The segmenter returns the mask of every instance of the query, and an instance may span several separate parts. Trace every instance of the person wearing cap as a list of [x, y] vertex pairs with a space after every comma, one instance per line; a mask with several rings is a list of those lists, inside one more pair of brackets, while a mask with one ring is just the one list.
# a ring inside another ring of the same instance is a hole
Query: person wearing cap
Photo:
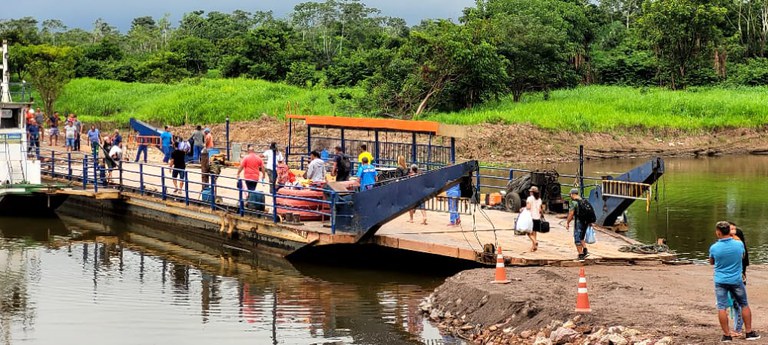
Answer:
[[544, 208], [538, 187], [532, 186], [529, 190], [529, 196], [527, 199], [525, 208], [530, 211], [533, 222], [533, 230], [527, 234], [532, 244], [531, 251], [534, 252], [538, 249], [537, 232], [541, 231], [542, 216]]
[[298, 185], [297, 180], [295, 174], [291, 171], [289, 167], [284, 161], [282, 155], [277, 156], [277, 180], [276, 191], [283, 187], [292, 187]]
[[29, 139], [28, 150], [28, 155], [33, 149], [35, 152], [35, 157], [39, 157], [40, 153], [40, 129], [35, 119], [31, 119], [30, 123], [27, 126], [27, 131]]
[[578, 188], [572, 188], [570, 192], [571, 201], [569, 203], [569, 213], [566, 222], [566, 229], [569, 229], [570, 222], [574, 220], [574, 241], [578, 254], [578, 260], [584, 260], [589, 255], [588, 252], [585, 241], [587, 225], [580, 221], [578, 217], [579, 200], [581, 199]]

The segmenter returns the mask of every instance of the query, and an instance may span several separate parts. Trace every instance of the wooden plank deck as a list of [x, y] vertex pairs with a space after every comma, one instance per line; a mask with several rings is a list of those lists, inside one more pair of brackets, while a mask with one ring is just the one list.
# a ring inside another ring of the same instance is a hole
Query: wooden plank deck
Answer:
[[[420, 225], [421, 216], [419, 212], [414, 215], [415, 223], [409, 223], [407, 214], [400, 217], [383, 226], [374, 238], [379, 245], [472, 260], [482, 253], [484, 243], [499, 243], [506, 261], [510, 265], [569, 265], [576, 262], [577, 253], [574, 244], [572, 230], [565, 229], [565, 219], [552, 215], [546, 216], [551, 226], [551, 232], [538, 235], [539, 246], [536, 252], [530, 252], [531, 243], [527, 236], [515, 235], [512, 229], [517, 213], [492, 210], [483, 210], [487, 217], [476, 211], [474, 227], [472, 217], [463, 216], [461, 226], [449, 227], [448, 214], [437, 212], [427, 212], [428, 225]], [[666, 253], [660, 254], [638, 254], [618, 251], [623, 246], [640, 243], [621, 235], [597, 229], [597, 243], [588, 246], [590, 255], [586, 261], [592, 263], [618, 262], [635, 263], [640, 261], [655, 262], [676, 259], [675, 255]], [[493, 231], [494, 225], [497, 230]]]

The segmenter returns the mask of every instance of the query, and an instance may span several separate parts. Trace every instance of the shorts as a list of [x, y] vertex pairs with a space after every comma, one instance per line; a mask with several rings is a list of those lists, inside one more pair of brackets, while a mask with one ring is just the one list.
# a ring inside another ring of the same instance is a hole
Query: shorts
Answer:
[[186, 174], [185, 170], [174, 168], [172, 172], [172, 177], [175, 178], [184, 179]]
[[66, 138], [66, 142], [65, 145], [69, 147], [74, 147], [75, 141], [75, 139], [73, 138]]
[[746, 290], [743, 283], [735, 284], [725, 284], [715, 283], [715, 292], [717, 303], [717, 310], [726, 310], [729, 306], [728, 293], [730, 292], [733, 298], [735, 303], [736, 303], [743, 308], [748, 306]]
[[583, 244], [586, 236], [586, 229], [587, 227], [581, 222], [577, 220], [574, 223], [574, 233], [573, 231], [574, 239], [574, 244], [579, 245]]
[[49, 129], [49, 135], [52, 136], [57, 136], [59, 135], [59, 131], [57, 127], [54, 127]]

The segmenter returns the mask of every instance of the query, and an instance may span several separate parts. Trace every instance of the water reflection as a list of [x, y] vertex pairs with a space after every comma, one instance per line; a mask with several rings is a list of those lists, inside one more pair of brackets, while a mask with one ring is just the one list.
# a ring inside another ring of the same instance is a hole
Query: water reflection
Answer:
[[[0, 306], [3, 344], [23, 343], [42, 344], [76, 344], [88, 339], [98, 341], [108, 339], [109, 344], [147, 344], [183, 342], [187, 344], [222, 343], [235, 344], [416, 344], [426, 339], [438, 339], [440, 334], [420, 314], [418, 304], [441, 280], [414, 276], [308, 266], [297, 268], [284, 260], [241, 252], [229, 253], [215, 247], [198, 244], [196, 249], [190, 249], [150, 236], [159, 230], [136, 225], [124, 232], [119, 224], [99, 224], [66, 217], [54, 224], [49, 220], [36, 224], [31, 220], [0, 219], [0, 270]], [[177, 243], [191, 241], [175, 233]]]

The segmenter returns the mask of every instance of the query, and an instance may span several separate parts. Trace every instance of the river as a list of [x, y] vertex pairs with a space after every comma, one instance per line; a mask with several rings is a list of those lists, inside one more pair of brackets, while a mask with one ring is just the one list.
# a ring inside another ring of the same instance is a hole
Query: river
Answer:
[[[441, 337], [437, 329], [420, 314], [418, 306], [421, 300], [443, 281], [445, 277], [321, 266], [283, 260], [272, 256], [231, 252], [179, 237], [170, 238], [160, 229], [113, 220], [93, 222], [63, 216], [51, 219], [0, 218], [0, 344], [75, 344], [90, 343], [135, 344], [451, 344], [456, 340]], [[658, 183], [657, 198], [647, 213], [643, 202], [635, 203], [628, 212], [630, 230], [626, 235], [650, 243], [660, 236], [685, 259], [704, 260], [709, 246], [714, 240], [714, 223], [719, 220], [731, 220], [743, 227], [753, 263], [768, 263], [768, 237], [762, 233], [768, 222], [768, 204], [764, 200], [768, 193], [768, 156], [735, 156], [718, 158], [666, 158], [666, 173]], [[593, 176], [621, 173], [646, 160], [642, 158], [591, 162], [585, 163], [586, 175]], [[576, 163], [555, 165], [562, 174], [576, 173]]]
[[410, 274], [312, 266], [308, 264], [293, 264], [275, 257], [229, 253], [178, 239], [184, 247], [149, 236], [157, 229], [111, 221], [106, 225], [62, 216], [55, 219], [0, 218], [0, 344], [74, 344], [93, 343], [122, 344], [420, 344], [449, 344], [420, 313], [419, 304], [445, 278]]

